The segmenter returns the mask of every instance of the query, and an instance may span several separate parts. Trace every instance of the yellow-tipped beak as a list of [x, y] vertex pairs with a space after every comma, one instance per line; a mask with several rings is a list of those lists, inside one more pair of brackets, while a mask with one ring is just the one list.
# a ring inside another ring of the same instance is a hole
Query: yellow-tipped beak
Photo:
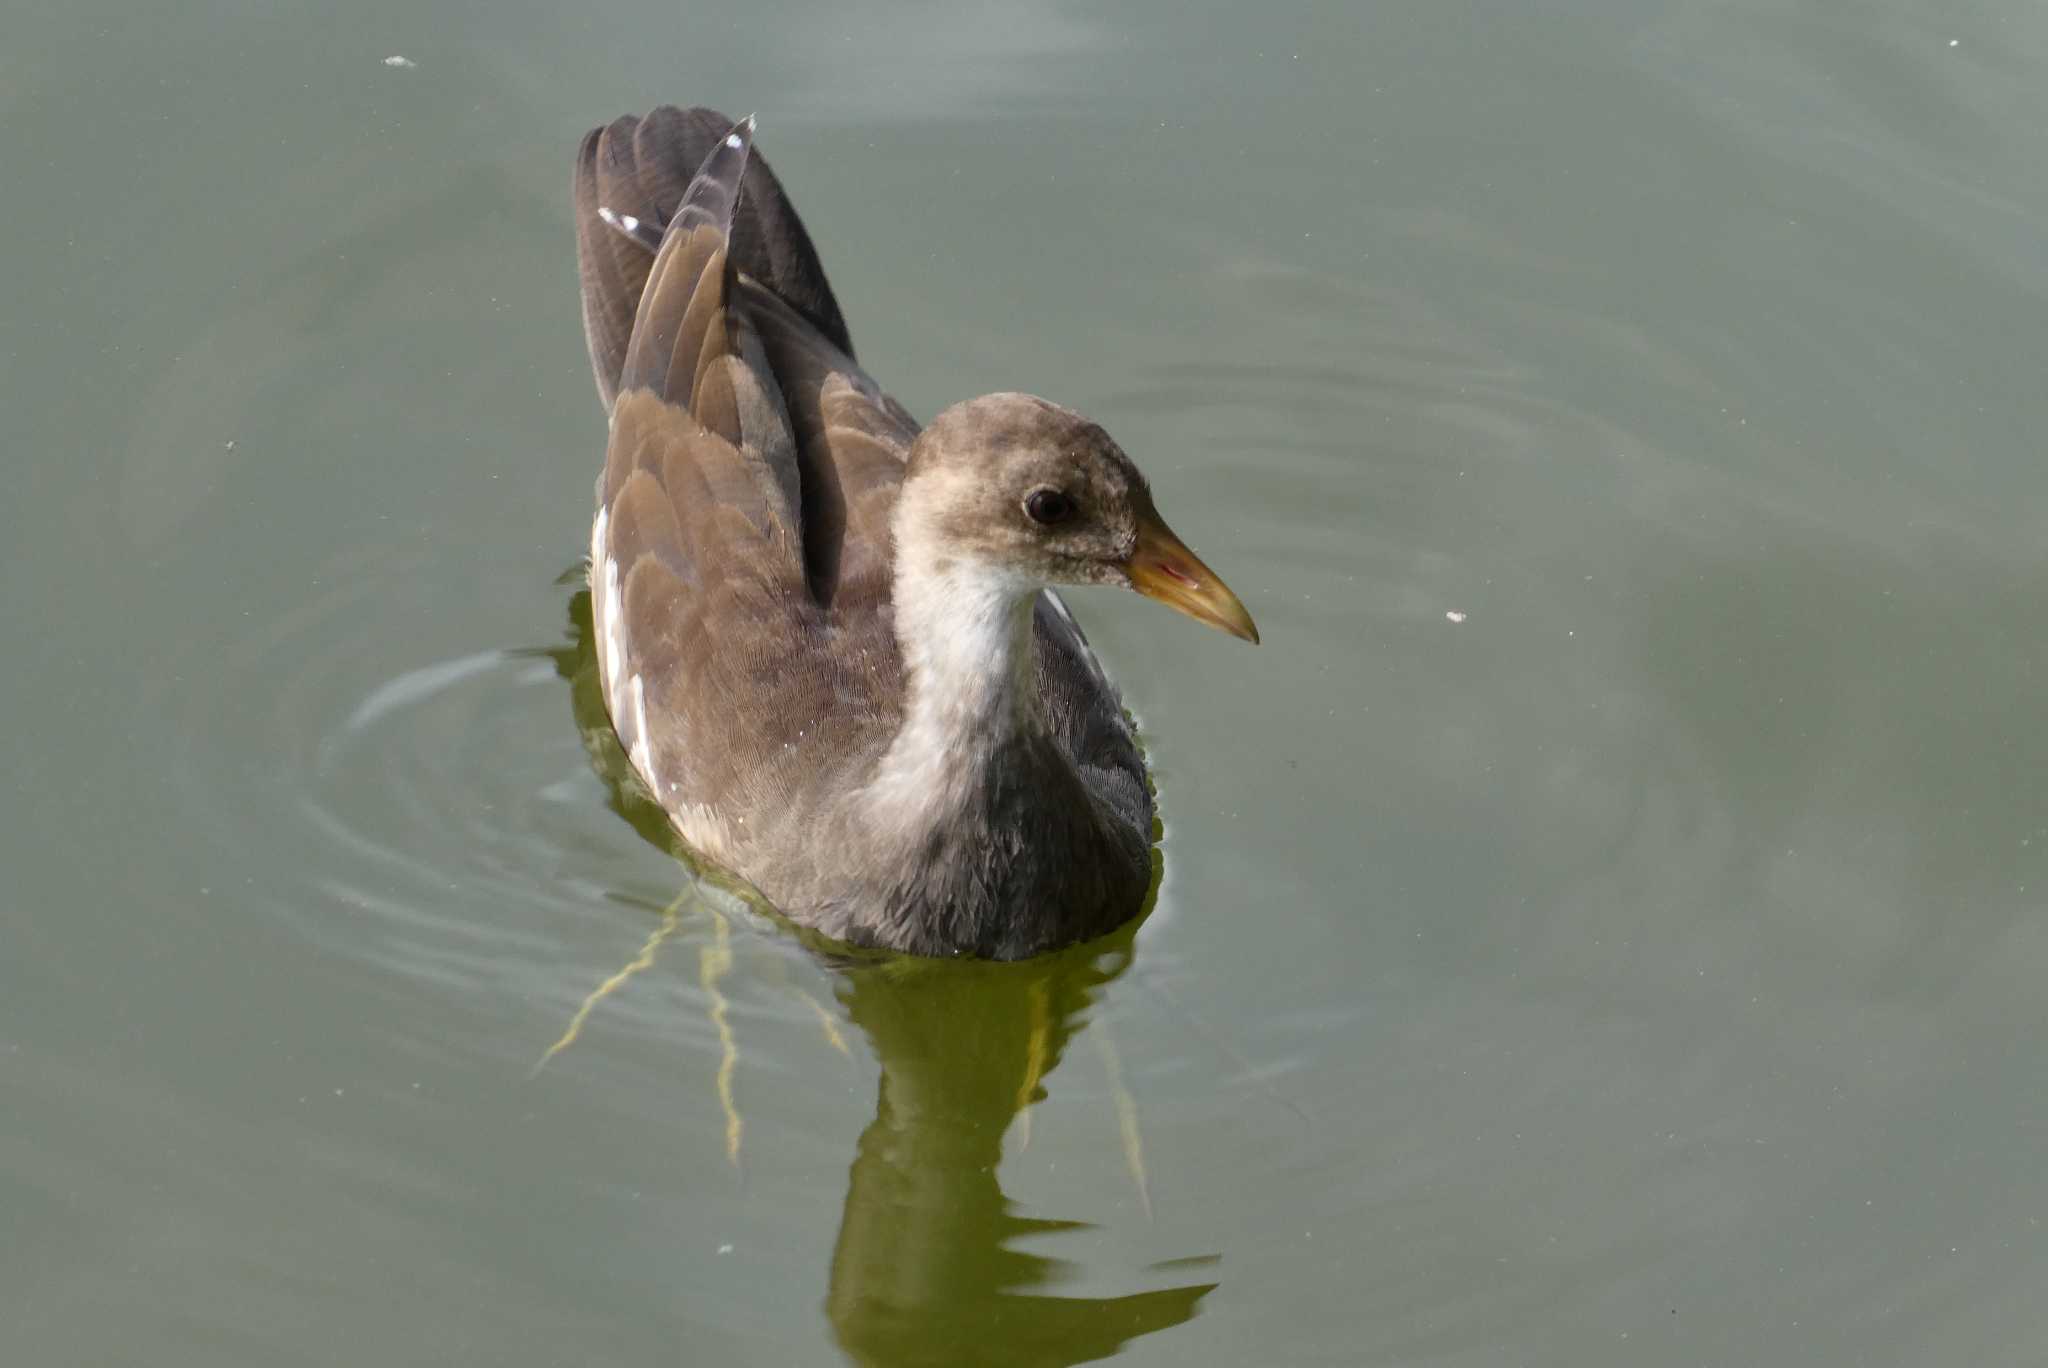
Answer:
[[1131, 585], [1138, 592], [1206, 624], [1256, 645], [1260, 639], [1254, 622], [1236, 595], [1152, 512], [1140, 518], [1137, 542], [1127, 567]]

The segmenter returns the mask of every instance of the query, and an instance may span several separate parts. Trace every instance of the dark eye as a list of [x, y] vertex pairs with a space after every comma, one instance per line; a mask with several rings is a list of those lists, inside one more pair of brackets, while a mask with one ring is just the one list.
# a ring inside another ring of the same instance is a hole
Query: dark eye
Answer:
[[1043, 525], [1054, 525], [1065, 521], [1072, 516], [1076, 508], [1073, 498], [1058, 489], [1043, 488], [1032, 492], [1026, 499], [1024, 506], [1029, 517]]

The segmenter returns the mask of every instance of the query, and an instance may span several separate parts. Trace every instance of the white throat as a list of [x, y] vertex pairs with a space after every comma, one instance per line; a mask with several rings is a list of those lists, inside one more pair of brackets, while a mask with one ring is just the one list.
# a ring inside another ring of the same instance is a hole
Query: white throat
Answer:
[[870, 786], [868, 795], [881, 807], [902, 811], [906, 807], [948, 807], [967, 796], [997, 746], [1040, 724], [1031, 618], [1042, 586], [1010, 572], [965, 558], [930, 558], [899, 542], [895, 582], [895, 630], [907, 677], [903, 721]]

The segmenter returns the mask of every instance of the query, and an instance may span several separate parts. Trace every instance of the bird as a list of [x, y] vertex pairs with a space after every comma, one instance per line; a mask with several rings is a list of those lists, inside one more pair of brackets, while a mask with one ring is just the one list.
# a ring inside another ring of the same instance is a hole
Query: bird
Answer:
[[754, 141], [755, 121], [668, 105], [591, 130], [579, 146], [572, 188], [585, 338], [609, 432], [589, 544], [592, 637], [606, 710], [632, 768], [688, 848], [742, 880], [791, 921], [836, 943], [920, 956], [1023, 960], [1105, 935], [1142, 911], [1153, 883], [1154, 805], [1146, 764], [1119, 693], [1053, 586], [1124, 586], [1253, 644], [1259, 633], [1239, 598], [1165, 524], [1142, 472], [1097, 423], [1041, 397], [1000, 391], [952, 405], [922, 427], [855, 361], [852, 339], [810, 236]]

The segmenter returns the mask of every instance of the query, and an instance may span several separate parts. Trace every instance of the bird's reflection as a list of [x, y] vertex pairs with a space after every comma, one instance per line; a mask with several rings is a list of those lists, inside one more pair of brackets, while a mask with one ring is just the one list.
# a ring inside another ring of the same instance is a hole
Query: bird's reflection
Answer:
[[[1215, 1283], [1184, 1285], [1113, 1297], [1059, 1296], [1048, 1289], [1070, 1269], [1064, 1262], [1015, 1247], [1022, 1237], [1082, 1229], [1084, 1223], [1024, 1216], [1004, 1194], [998, 1178], [1006, 1139], [1036, 1100], [1103, 989], [1131, 965], [1134, 926], [1108, 938], [1023, 964], [828, 956], [844, 1013], [866, 1039], [881, 1069], [876, 1110], [855, 1148], [824, 1306], [837, 1343], [853, 1362], [877, 1365], [1069, 1365], [1110, 1357], [1131, 1339], [1186, 1322]], [[669, 850], [676, 846], [662, 813], [638, 793], [605, 715], [596, 680], [587, 592], [570, 599], [568, 641], [547, 653], [570, 685], [577, 724], [615, 806], [645, 837]]]
[[1019, 1237], [1074, 1228], [1078, 1223], [1021, 1216], [998, 1185], [1005, 1136], [1083, 1024], [1095, 991], [1128, 964], [1130, 934], [1022, 965], [895, 960], [849, 968], [842, 977], [841, 1000], [882, 1064], [876, 1113], [857, 1146], [833, 1260], [827, 1309], [841, 1347], [859, 1363], [1068, 1365], [1108, 1357], [1129, 1339], [1188, 1320], [1211, 1285], [1185, 1286], [1110, 1298], [1056, 1296], [1043, 1290], [1063, 1272], [1060, 1262], [1013, 1247]]

